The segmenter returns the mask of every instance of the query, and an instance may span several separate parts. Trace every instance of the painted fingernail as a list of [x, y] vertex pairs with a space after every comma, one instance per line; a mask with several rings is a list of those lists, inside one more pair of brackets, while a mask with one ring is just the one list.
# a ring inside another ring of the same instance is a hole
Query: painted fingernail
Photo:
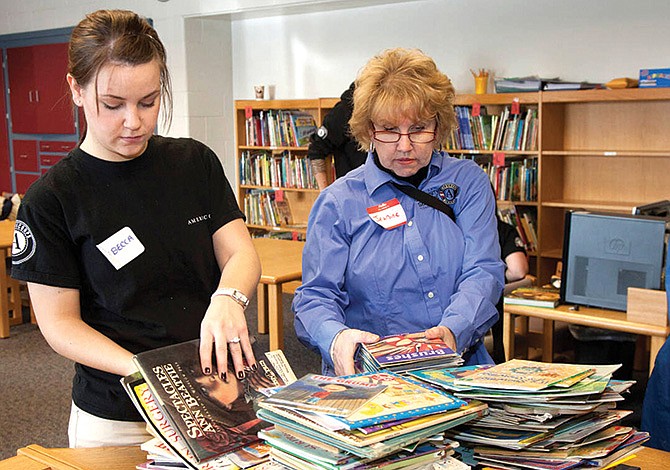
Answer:
[[255, 371], [256, 371], [258, 367], [257, 363], [254, 363], [251, 367], [252, 370]]
[[211, 369], [208, 367], [207, 366], [204, 370], [204, 372], [206, 375], [210, 375], [211, 373]]
[[227, 374], [226, 372], [222, 372], [220, 375], [221, 379], [225, 382], [228, 382], [227, 378]]
[[239, 371], [237, 374], [238, 379], [242, 380], [243, 379], [245, 378], [245, 374], [244, 371]]

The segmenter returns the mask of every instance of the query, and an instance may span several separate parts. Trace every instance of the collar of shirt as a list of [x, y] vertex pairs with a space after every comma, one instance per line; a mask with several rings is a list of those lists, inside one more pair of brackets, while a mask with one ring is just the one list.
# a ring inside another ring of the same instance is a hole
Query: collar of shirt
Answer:
[[[395, 178], [389, 173], [382, 170], [375, 165], [373, 153], [369, 151], [364, 168], [364, 176], [366, 188], [370, 196], [383, 185], [392, 181], [401, 182], [399, 179]], [[422, 186], [434, 176], [441, 172], [446, 154], [433, 149], [428, 174], [420, 186]]]

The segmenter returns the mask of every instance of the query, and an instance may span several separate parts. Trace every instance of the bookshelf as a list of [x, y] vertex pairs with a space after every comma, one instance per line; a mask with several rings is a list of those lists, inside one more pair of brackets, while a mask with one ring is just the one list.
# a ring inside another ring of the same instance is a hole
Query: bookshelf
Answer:
[[670, 89], [587, 90], [457, 96], [456, 105], [471, 107], [484, 106], [489, 114], [498, 113], [517, 99], [522, 112], [527, 107], [537, 108], [538, 124], [537, 148], [525, 151], [466, 150], [448, 149], [453, 155], [492, 160], [503, 151], [505, 164], [520, 159], [535, 159], [537, 164], [536, 201], [507, 200], [499, 202], [499, 208], [512, 207], [523, 212], [534, 212], [536, 217], [537, 245], [531, 252], [531, 269], [542, 284], [548, 282], [562, 256], [563, 226], [566, 211], [577, 209], [629, 213], [636, 206], [667, 198], [670, 191], [668, 176], [670, 167]]
[[[531, 108], [537, 115], [537, 134], [535, 144], [523, 150], [488, 150], [455, 148], [451, 141], [446, 147], [451, 155], [474, 159], [489, 169], [503, 160], [505, 165], [529, 163], [534, 167], [533, 193], [522, 201], [520, 196], [498, 191], [504, 198], [498, 200], [499, 209], [527, 215], [526, 219], [534, 223], [536, 241], [530, 249], [531, 272], [541, 284], [548, 282], [562, 256], [563, 228], [565, 211], [579, 209], [628, 213], [636, 206], [668, 198], [670, 186], [667, 180], [670, 170], [670, 89], [585, 90], [474, 95], [470, 94], [457, 95], [455, 105], [471, 108], [477, 107], [489, 114], [499, 114], [507, 107], [518, 106], [521, 116]], [[298, 158], [306, 157], [306, 147], [267, 147], [246, 145], [245, 113], [266, 110], [307, 110], [319, 124], [325, 114], [338, 102], [337, 97], [302, 100], [244, 100], [235, 102], [236, 148], [239, 202], [242, 207], [245, 197], [253, 190], [281, 191], [290, 209], [293, 221], [292, 227], [249, 224], [251, 231], [287, 233], [303, 238], [310, 209], [318, 194], [318, 189], [244, 184], [240, 184], [240, 161], [244, 151], [282, 152], [288, 150]]]
[[[247, 225], [253, 234], [277, 236], [296, 239], [304, 239], [309, 212], [319, 192], [306, 156], [307, 144], [298, 145], [294, 140], [286, 139], [283, 133], [290, 114], [306, 113], [312, 116], [317, 127], [326, 113], [337, 103], [338, 98], [319, 98], [315, 99], [280, 100], [237, 100], [235, 104], [236, 162], [237, 176], [238, 201], [247, 218]], [[266, 134], [266, 138], [255, 138], [248, 125], [249, 120], [260, 120], [261, 116], [264, 123], [276, 121], [275, 131], [260, 131]], [[329, 177], [332, 182], [332, 173]]]

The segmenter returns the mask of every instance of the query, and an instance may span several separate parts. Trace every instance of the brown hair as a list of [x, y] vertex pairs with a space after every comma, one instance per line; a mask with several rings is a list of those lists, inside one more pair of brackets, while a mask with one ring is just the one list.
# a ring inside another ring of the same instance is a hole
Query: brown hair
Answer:
[[359, 143], [362, 150], [366, 150], [370, 144], [370, 131], [373, 121], [384, 120], [392, 122], [399, 117], [407, 117], [418, 122], [436, 118], [436, 130], [435, 149], [444, 143], [451, 130], [457, 125], [453, 104], [455, 96], [454, 88], [449, 78], [438, 69], [434, 61], [418, 49], [395, 48], [384, 51], [370, 60], [358, 75], [353, 97], [354, 109], [349, 123], [352, 134]]
[[107, 64], [140, 65], [156, 60], [160, 68], [161, 100], [165, 103], [164, 116], [164, 125], [169, 128], [172, 116], [172, 93], [169, 73], [167, 68], [166, 51], [157, 33], [146, 19], [131, 11], [125, 10], [99, 10], [87, 15], [72, 31], [68, 49], [68, 72], [82, 87], [94, 82], [97, 94], [97, 79], [100, 69]]

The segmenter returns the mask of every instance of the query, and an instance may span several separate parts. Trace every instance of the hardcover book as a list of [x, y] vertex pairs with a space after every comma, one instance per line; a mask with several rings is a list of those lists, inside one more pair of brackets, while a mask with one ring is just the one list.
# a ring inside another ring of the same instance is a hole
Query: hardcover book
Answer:
[[531, 286], [529, 287], [521, 287], [514, 290], [504, 297], [504, 304], [513, 305], [520, 305], [553, 308], [558, 307], [560, 295], [558, 289], [546, 287]]
[[262, 421], [256, 417], [252, 400], [260, 395], [263, 389], [289, 383], [295, 376], [282, 354], [275, 352], [259, 355], [258, 366], [255, 370], [247, 367], [245, 380], [238, 380], [231, 366], [227, 374], [228, 380], [224, 382], [218, 373], [206, 375], [202, 372], [199, 357], [199, 339], [136, 354], [133, 358], [158, 407], [171, 426], [191, 452], [195, 461], [200, 462], [228, 453], [258, 440], [256, 434], [262, 427]]

